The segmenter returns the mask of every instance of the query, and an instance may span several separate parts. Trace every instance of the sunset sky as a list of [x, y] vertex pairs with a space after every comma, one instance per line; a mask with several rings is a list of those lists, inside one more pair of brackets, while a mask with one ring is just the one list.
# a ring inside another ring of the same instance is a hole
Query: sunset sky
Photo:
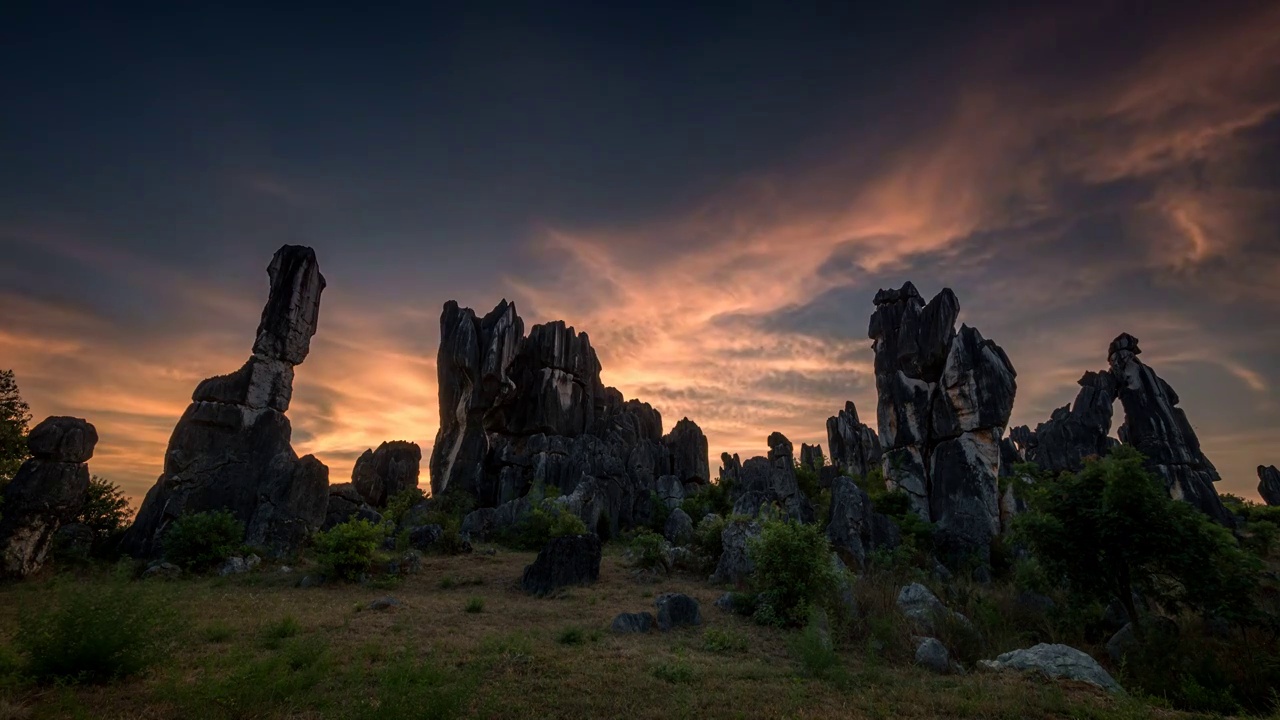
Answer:
[[590, 334], [608, 383], [659, 408], [667, 426], [688, 415], [708, 433], [712, 453], [763, 454], [769, 431], [825, 445], [825, 420], [851, 399], [872, 423], [876, 394], [867, 326], [875, 290], [912, 280], [927, 297], [948, 285], [960, 296], [963, 320], [1003, 346], [1020, 374], [1013, 423], [1035, 425], [1074, 396], [1081, 373], [1105, 367], [1108, 342], [1123, 330], [1140, 337], [1144, 360], [1176, 388], [1226, 491], [1256, 498], [1255, 465], [1280, 463], [1280, 3], [1001, 3], [747, 4], [698, 10], [686, 3], [454, 3], [451, 10], [310, 9], [197, 9], [198, 3], [132, 4], [131, 11], [20, 1], [0, 27], [0, 368], [12, 367], [37, 420], [53, 413], [88, 417], [102, 437], [90, 467], [138, 497], [157, 479], [169, 434], [201, 378], [236, 370], [248, 356], [267, 289], [266, 265], [281, 243], [312, 245], [328, 280], [310, 356], [298, 369], [290, 411], [296, 450], [318, 455], [341, 483], [359, 452], [386, 439], [416, 440], [428, 455], [438, 425], [435, 362], [441, 305], [450, 298], [485, 313], [504, 297], [515, 301], [527, 325], [559, 318]]

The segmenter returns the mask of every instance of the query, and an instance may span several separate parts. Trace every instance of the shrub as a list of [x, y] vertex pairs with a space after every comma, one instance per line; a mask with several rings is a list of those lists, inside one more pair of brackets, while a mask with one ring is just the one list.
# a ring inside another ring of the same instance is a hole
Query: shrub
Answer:
[[685, 498], [681, 503], [681, 507], [696, 523], [707, 514], [716, 514], [724, 516], [730, 515], [733, 506], [729, 483], [715, 482], [701, 487], [695, 494]]
[[25, 660], [25, 672], [38, 682], [55, 681], [101, 683], [138, 674], [163, 658], [176, 619], [169, 605], [154, 589], [114, 581], [106, 586], [57, 585], [37, 604], [23, 610], [14, 642]]
[[467, 602], [465, 606], [465, 611], [470, 614], [478, 614], [483, 612], [485, 604], [483, 598], [475, 597], [471, 597]]
[[313, 544], [317, 553], [317, 557], [327, 576], [353, 581], [358, 579], [371, 568], [386, 535], [386, 528], [363, 519], [356, 519], [337, 525], [327, 531], [320, 532], [313, 536]]
[[695, 529], [693, 541], [694, 547], [708, 556], [714, 561], [718, 561], [723, 552], [722, 536], [727, 523], [725, 516], [715, 515], [711, 520], [701, 519]]
[[93, 550], [98, 555], [123, 533], [130, 517], [129, 501], [119, 486], [102, 477], [92, 475], [82, 510], [72, 522], [83, 524], [92, 531], [94, 537]]
[[746, 650], [749, 646], [749, 642], [746, 636], [738, 632], [729, 629], [709, 628], [703, 632], [703, 648], [709, 652], [721, 654]]
[[831, 549], [825, 536], [817, 525], [802, 524], [787, 520], [771, 520], [764, 523], [761, 535], [748, 543], [748, 553], [755, 566], [753, 585], [757, 595], [757, 607], [754, 617], [760, 623], [785, 627], [800, 626], [806, 622], [811, 611], [818, 608], [833, 607], [840, 580], [831, 561]]
[[192, 571], [208, 570], [236, 552], [243, 544], [245, 528], [229, 511], [221, 510], [182, 515], [173, 522], [162, 538], [163, 555], [171, 562]]
[[558, 635], [557, 640], [560, 644], [569, 645], [581, 645], [585, 640], [585, 633], [579, 628], [571, 627], [565, 629]]
[[582, 520], [558, 503], [548, 503], [544, 506], [537, 505], [511, 527], [497, 534], [497, 541], [514, 549], [527, 550], [541, 550], [551, 538], [585, 534], [587, 530]]
[[411, 510], [428, 499], [425, 494], [418, 486], [413, 486], [404, 489], [388, 498], [386, 507], [382, 512], [383, 519], [398, 527]]
[[829, 629], [816, 616], [809, 620], [802, 631], [789, 639], [789, 649], [800, 663], [803, 670], [809, 676], [822, 679], [831, 679], [837, 676], [840, 670], [840, 659], [833, 646]]
[[634, 534], [629, 544], [629, 555], [633, 566], [642, 569], [660, 570], [664, 572], [670, 572], [670, 557], [667, 550], [667, 541], [661, 536], [645, 528], [638, 528]]
[[673, 510], [668, 507], [665, 501], [655, 492], [650, 491], [650, 518], [649, 527], [657, 533], [663, 533], [667, 522]]
[[677, 654], [674, 660], [653, 665], [651, 672], [656, 678], [674, 684], [694, 682], [695, 676], [693, 669], [682, 654]]
[[266, 625], [261, 632], [264, 646], [271, 648], [278, 647], [282, 641], [297, 636], [302, 630], [301, 624], [290, 614], [277, 621]]

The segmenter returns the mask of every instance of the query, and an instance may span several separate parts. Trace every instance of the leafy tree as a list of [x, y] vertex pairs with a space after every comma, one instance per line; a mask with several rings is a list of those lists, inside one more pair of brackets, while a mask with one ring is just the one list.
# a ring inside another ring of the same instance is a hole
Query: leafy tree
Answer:
[[1030, 485], [1025, 491], [1032, 511], [1018, 518], [1017, 529], [1050, 576], [1062, 576], [1077, 593], [1106, 602], [1115, 597], [1122, 603], [1140, 637], [1144, 628], [1133, 597], [1136, 592], [1173, 612], [1183, 606], [1238, 622], [1251, 617], [1260, 568], [1257, 558], [1241, 549], [1231, 533], [1186, 503], [1171, 499], [1161, 481], [1144, 471], [1142, 454], [1122, 446], [1105, 458], [1088, 460], [1081, 472]]
[[761, 535], [748, 541], [748, 553], [755, 567], [751, 585], [756, 592], [754, 619], [761, 624], [783, 627], [797, 627], [805, 624], [812, 610], [829, 606], [834, 608], [840, 578], [832, 563], [831, 548], [824, 533], [817, 524], [802, 524], [789, 520], [771, 520], [764, 523]]
[[118, 485], [102, 477], [94, 475], [90, 481], [84, 506], [74, 522], [84, 524], [93, 531], [95, 543], [109, 539], [123, 530], [131, 514], [128, 499]]
[[28, 404], [22, 399], [12, 370], [0, 370], [0, 487], [8, 483], [28, 456], [26, 441], [28, 426], [32, 418]]

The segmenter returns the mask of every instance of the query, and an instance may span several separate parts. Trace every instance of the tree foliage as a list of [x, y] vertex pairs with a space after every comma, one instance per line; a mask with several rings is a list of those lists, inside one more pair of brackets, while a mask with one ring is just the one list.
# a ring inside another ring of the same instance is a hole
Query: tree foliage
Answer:
[[1141, 633], [1141, 616], [1134, 601], [1134, 592], [1172, 612], [1185, 607], [1237, 622], [1249, 619], [1260, 570], [1257, 558], [1241, 549], [1231, 533], [1186, 503], [1169, 498], [1162, 482], [1145, 471], [1141, 453], [1123, 446], [1104, 459], [1089, 460], [1082, 471], [1030, 486], [1026, 492], [1032, 511], [1017, 519], [1018, 532], [1050, 575], [1063, 577], [1073, 590], [1104, 602], [1119, 599]]
[[21, 398], [13, 370], [0, 370], [0, 486], [7, 484], [13, 477], [21, 465], [28, 457], [26, 440], [30, 422], [32, 418], [28, 404]]
[[95, 542], [105, 540], [121, 532], [126, 526], [131, 514], [128, 499], [119, 486], [103, 477], [93, 475], [89, 484], [84, 505], [74, 521], [85, 525], [93, 531]]

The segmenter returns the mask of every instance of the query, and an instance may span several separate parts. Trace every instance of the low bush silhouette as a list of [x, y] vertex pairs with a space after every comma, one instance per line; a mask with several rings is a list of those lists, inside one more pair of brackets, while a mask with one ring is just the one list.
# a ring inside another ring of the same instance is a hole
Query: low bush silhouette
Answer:
[[386, 536], [386, 528], [363, 519], [356, 519], [337, 525], [327, 531], [318, 533], [312, 538], [316, 554], [326, 576], [352, 581], [357, 580], [371, 569]]
[[163, 553], [167, 560], [188, 570], [198, 572], [210, 569], [238, 551], [243, 545], [245, 528], [229, 511], [221, 510], [182, 515], [174, 521], [165, 533], [162, 540]]

